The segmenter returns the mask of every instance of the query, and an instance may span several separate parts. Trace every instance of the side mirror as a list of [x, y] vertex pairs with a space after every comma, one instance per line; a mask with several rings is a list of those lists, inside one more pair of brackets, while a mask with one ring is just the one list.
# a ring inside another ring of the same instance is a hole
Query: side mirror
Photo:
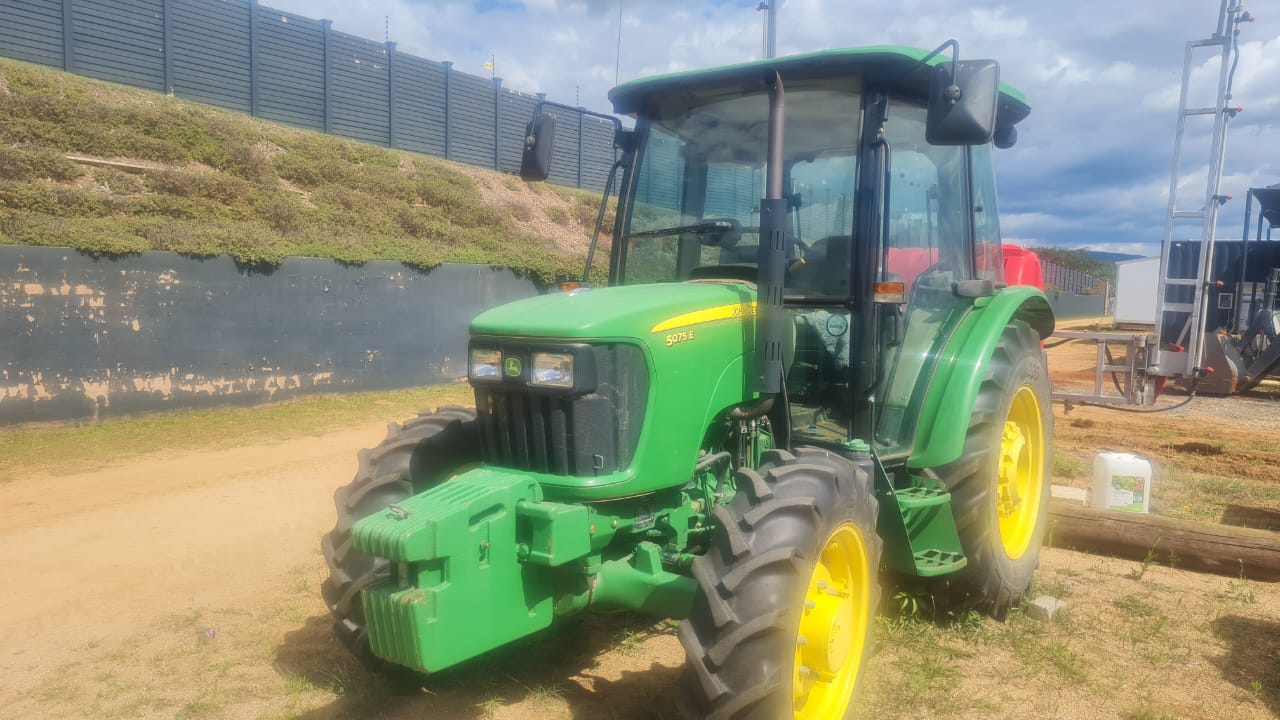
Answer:
[[994, 134], [999, 92], [999, 64], [993, 60], [969, 60], [953, 63], [941, 63], [934, 67], [930, 81], [929, 101], [926, 124], [926, 141], [933, 145], [979, 145], [991, 142]]
[[527, 125], [520, 172], [521, 178], [526, 181], [544, 181], [549, 177], [555, 131], [555, 115], [539, 113]]

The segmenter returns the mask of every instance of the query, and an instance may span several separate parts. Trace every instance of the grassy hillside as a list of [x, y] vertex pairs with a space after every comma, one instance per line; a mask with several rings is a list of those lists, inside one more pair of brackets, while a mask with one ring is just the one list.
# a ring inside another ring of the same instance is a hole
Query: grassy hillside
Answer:
[[[104, 255], [163, 249], [198, 256], [228, 254], [247, 264], [275, 264], [288, 255], [326, 257], [352, 262], [388, 258], [427, 268], [445, 262], [475, 262], [510, 267], [547, 281], [579, 274], [599, 200], [591, 193], [540, 184], [527, 186], [516, 178], [445, 161], [275, 125], [203, 105], [87, 79], [23, 63], [0, 59], [0, 243], [65, 246]], [[107, 168], [68, 159], [68, 155], [117, 161]]]

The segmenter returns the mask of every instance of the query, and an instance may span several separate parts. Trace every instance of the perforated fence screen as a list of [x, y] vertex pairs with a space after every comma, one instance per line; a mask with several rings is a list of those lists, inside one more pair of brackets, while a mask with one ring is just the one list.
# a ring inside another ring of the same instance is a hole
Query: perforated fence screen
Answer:
[[[253, 0], [0, 0], [0, 56], [51, 66], [90, 77], [161, 92], [303, 128], [322, 131], [365, 142], [429, 154], [505, 172], [518, 172], [526, 122], [532, 117], [537, 97], [503, 88], [500, 80], [455, 71], [450, 62], [438, 62], [398, 52], [394, 43], [380, 43], [332, 30], [330, 23], [266, 7]], [[612, 124], [577, 112], [557, 109], [556, 151], [550, 181], [600, 191], [615, 158]]]

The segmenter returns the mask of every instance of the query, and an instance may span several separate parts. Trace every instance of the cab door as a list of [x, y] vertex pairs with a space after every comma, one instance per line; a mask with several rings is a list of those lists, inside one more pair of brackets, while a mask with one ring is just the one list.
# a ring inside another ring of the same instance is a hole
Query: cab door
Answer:
[[891, 153], [878, 279], [884, 283], [900, 283], [903, 302], [887, 308], [880, 323], [879, 376], [876, 383], [879, 408], [875, 431], [876, 450], [885, 458], [910, 453], [920, 407], [941, 350], [971, 303], [957, 296], [953, 289], [955, 282], [974, 278], [967, 151], [963, 146], [932, 146], [925, 141], [925, 107], [891, 100], [884, 132]]

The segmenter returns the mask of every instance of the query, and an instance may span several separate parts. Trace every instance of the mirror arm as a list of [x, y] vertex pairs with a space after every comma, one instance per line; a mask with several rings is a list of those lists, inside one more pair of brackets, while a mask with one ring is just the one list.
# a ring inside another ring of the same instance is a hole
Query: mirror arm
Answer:
[[950, 104], [955, 104], [960, 98], [961, 92], [959, 87], [956, 83], [959, 53], [958, 41], [950, 38], [916, 63], [920, 65], [927, 65], [928, 61], [941, 53], [949, 47], [952, 51], [951, 66], [951, 84], [946, 88], [945, 95]]
[[548, 107], [561, 109], [606, 120], [610, 122], [614, 125], [615, 133], [622, 131], [623, 127], [620, 119], [613, 115], [594, 111], [581, 107], [577, 107], [546, 100], [541, 100], [536, 104], [534, 115], [535, 117], [542, 114], [544, 108]]
[[[608, 205], [608, 200], [611, 195], [617, 172], [624, 166], [625, 160], [620, 158], [613, 165], [608, 174], [597, 216], [582, 278], [582, 285], [588, 285], [593, 262]], [[615, 228], [615, 242], [618, 229]]]

